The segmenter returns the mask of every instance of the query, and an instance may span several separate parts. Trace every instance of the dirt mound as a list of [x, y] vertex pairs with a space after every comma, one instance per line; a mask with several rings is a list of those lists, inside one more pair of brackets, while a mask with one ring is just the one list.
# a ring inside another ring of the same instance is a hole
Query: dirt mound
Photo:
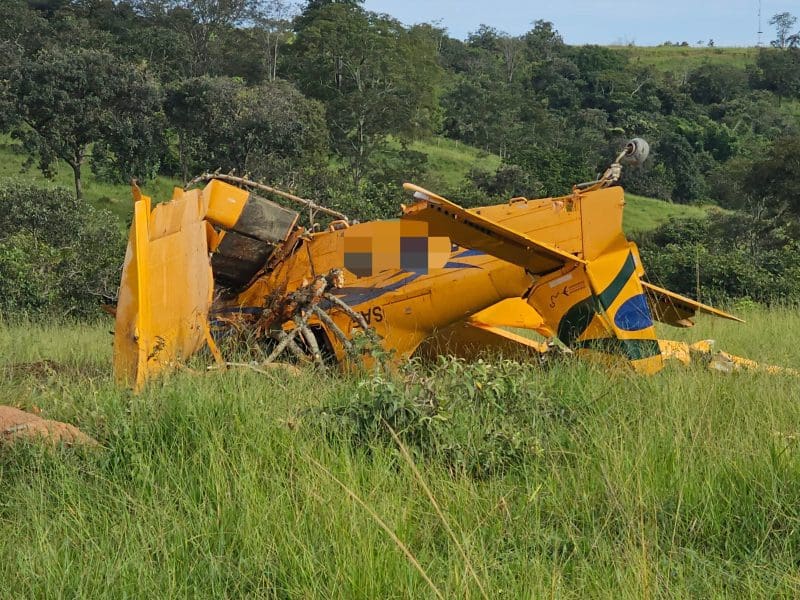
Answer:
[[0, 444], [12, 444], [19, 439], [32, 439], [46, 441], [55, 445], [60, 443], [68, 445], [87, 445], [92, 446], [97, 445], [97, 441], [85, 434], [72, 425], [42, 418], [34, 414], [9, 406], [0, 406]]

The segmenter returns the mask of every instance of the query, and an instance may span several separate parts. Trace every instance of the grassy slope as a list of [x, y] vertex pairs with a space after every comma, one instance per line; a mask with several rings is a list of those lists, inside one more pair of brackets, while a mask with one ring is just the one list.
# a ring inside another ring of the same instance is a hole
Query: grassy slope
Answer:
[[692, 218], [702, 218], [706, 213], [705, 207], [675, 204], [656, 199], [626, 193], [626, 200], [623, 226], [626, 232], [630, 233], [652, 229], [665, 222], [671, 217]]
[[429, 173], [426, 178], [426, 185], [436, 187], [456, 188], [472, 168], [490, 172], [495, 171], [500, 164], [500, 159], [497, 155], [486, 153], [457, 141], [437, 136], [428, 140], [418, 140], [411, 145], [411, 149], [428, 154]]
[[[430, 170], [422, 184], [431, 187], [434, 191], [444, 187], [455, 188], [472, 167], [492, 172], [499, 165], [500, 159], [495, 155], [485, 153], [455, 141], [442, 138], [434, 138], [426, 141], [418, 141], [411, 145], [413, 149], [428, 154]], [[627, 231], [637, 231], [653, 227], [664, 221], [670, 216], [700, 216], [704, 212], [700, 208], [673, 204], [657, 200], [629, 194], [626, 208], [625, 225]], [[72, 190], [73, 183], [71, 170], [62, 163], [54, 180], [48, 182], [35, 167], [21, 174], [24, 157], [15, 152], [9, 141], [0, 139], [0, 180], [15, 179], [34, 182], [38, 185], [58, 185]], [[111, 184], [97, 180], [87, 167], [84, 171], [86, 199], [95, 206], [109, 210], [126, 222], [132, 207], [129, 187], [121, 184]], [[143, 185], [143, 190], [157, 201], [170, 198], [173, 186], [180, 185], [178, 181], [162, 177]]]
[[[136, 398], [115, 388], [109, 379], [110, 343], [107, 324], [94, 327], [0, 327], [0, 387], [4, 400], [78, 425], [101, 441], [103, 449], [88, 453], [17, 448], [0, 454], [0, 597], [214, 597], [349, 598], [432, 597], [426, 584], [388, 535], [327, 473], [334, 475], [381, 517], [415, 557], [444, 597], [480, 597], [461, 556], [407, 465], [391, 449], [356, 448], [324, 441], [303, 410], [353, 394], [355, 382], [307, 373], [293, 379], [247, 372], [178, 376], [155, 385]], [[434, 462], [418, 466], [490, 597], [628, 597], [795, 596], [800, 589], [796, 558], [800, 550], [800, 457], [797, 445], [800, 399], [796, 378], [743, 373], [728, 377], [697, 369], [671, 368], [653, 377], [637, 377], [570, 363], [544, 371], [534, 368], [518, 382], [562, 401], [569, 417], [543, 414], [543, 427], [556, 428], [558, 444], [528, 458], [509, 473], [480, 481], [452, 476]], [[704, 319], [692, 338], [713, 337], [731, 351], [787, 365], [800, 366], [800, 317], [796, 311], [748, 312], [746, 325]], [[10, 364], [47, 358], [68, 365], [50, 374], [30, 377]]]
[[[628, 55], [633, 65], [652, 66], [661, 72], [673, 74], [677, 81], [682, 82], [690, 71], [703, 64], [720, 65], [727, 65], [742, 69], [755, 63], [758, 51], [756, 47], [733, 47], [723, 48], [659, 46], [655, 47], [640, 47], [616, 46], [613, 48]], [[800, 119], [800, 100], [792, 99], [785, 99], [779, 103], [776, 97], [775, 104], [788, 116]]]
[[654, 47], [612, 47], [628, 55], [632, 65], [652, 66], [661, 71], [674, 73], [680, 81], [689, 71], [703, 64], [719, 65], [723, 64], [743, 68], [747, 65], [754, 63], [757, 49], [744, 47], [720, 48], [660, 46]]
[[[69, 190], [74, 190], [74, 180], [72, 170], [63, 162], [59, 163], [56, 175], [53, 180], [47, 180], [35, 166], [23, 172], [25, 156], [15, 151], [15, 145], [8, 137], [0, 136], [0, 181], [10, 179], [25, 181], [45, 186], [51, 185], [63, 187]], [[132, 203], [130, 187], [124, 184], [116, 184], [100, 181], [94, 176], [89, 167], [85, 167], [82, 171], [85, 198], [96, 207], [107, 209], [122, 219], [127, 219], [132, 210]], [[164, 177], [157, 177], [154, 181], [148, 182], [143, 187], [145, 193], [152, 196], [157, 200], [170, 198], [174, 186], [180, 182]]]

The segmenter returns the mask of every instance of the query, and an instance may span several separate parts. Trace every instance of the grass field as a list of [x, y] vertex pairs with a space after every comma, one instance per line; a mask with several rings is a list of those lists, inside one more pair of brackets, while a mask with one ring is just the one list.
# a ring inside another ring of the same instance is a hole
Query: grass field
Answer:
[[671, 217], [686, 218], [701, 218], [707, 214], [707, 207], [676, 204], [656, 199], [625, 193], [626, 201], [625, 205], [623, 227], [626, 232], [630, 233], [650, 230], [664, 223]]
[[[115, 388], [109, 377], [110, 322], [91, 326], [0, 325], [0, 387], [4, 401], [78, 425], [101, 442], [101, 450], [47, 450], [31, 445], [0, 451], [0, 597], [169, 597], [382, 598], [473, 597], [508, 598], [795, 596], [800, 592], [800, 387], [794, 377], [747, 373], [724, 376], [699, 368], [671, 368], [651, 378], [604, 370], [570, 361], [545, 369], [528, 364], [484, 363], [471, 367], [445, 362], [430, 374], [450, 423], [467, 423], [469, 428], [451, 429], [441, 454], [420, 451], [409, 431], [402, 433], [416, 456], [409, 462], [388, 436], [355, 440], [345, 429], [321, 428], [318, 407], [369, 407], [373, 395], [408, 397], [414, 387], [407, 381], [304, 374], [292, 377], [238, 371], [212, 375], [184, 373], [150, 386], [138, 397]], [[800, 367], [798, 311], [749, 309], [745, 325], [703, 319], [691, 338], [714, 337], [724, 349], [780, 364]], [[478, 455], [480, 464], [505, 464], [504, 468], [478, 476], [453, 468], [453, 447], [469, 453], [471, 435], [486, 448], [505, 448], [505, 463], [490, 454]], [[514, 446], [514, 435], [532, 443]]]
[[727, 48], [717, 47], [648, 46], [615, 46], [611, 48], [626, 53], [633, 65], [652, 66], [663, 72], [672, 72], [680, 79], [690, 71], [703, 64], [720, 65], [728, 65], [744, 69], [747, 65], [755, 62], [758, 49], [753, 47], [731, 47]]
[[473, 168], [489, 172], [494, 172], [500, 164], [500, 157], [494, 154], [487, 153], [457, 141], [437, 136], [426, 140], [418, 140], [411, 145], [411, 149], [428, 155], [429, 172], [426, 178], [426, 185], [449, 188], [455, 188], [461, 183], [468, 173]]
[[[27, 157], [17, 151], [15, 143], [7, 136], [0, 136], [0, 181], [14, 180], [34, 183], [41, 186], [58, 186], [74, 192], [74, 181], [72, 169], [62, 162], [58, 163], [56, 176], [52, 180], [46, 179], [35, 166], [23, 171], [23, 166]], [[123, 220], [127, 220], [132, 211], [132, 203], [130, 187], [124, 184], [117, 184], [99, 181], [87, 165], [82, 171], [82, 176], [85, 199], [96, 207], [108, 210]], [[171, 197], [173, 187], [181, 184], [177, 181], [164, 177], [158, 177], [143, 186], [146, 193], [157, 199], [167, 199]]]

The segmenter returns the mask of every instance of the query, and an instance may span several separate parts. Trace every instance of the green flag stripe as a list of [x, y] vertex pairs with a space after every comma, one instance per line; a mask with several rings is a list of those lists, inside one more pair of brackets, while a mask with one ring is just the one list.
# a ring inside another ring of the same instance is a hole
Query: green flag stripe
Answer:
[[599, 294], [598, 298], [602, 306], [607, 310], [611, 305], [635, 271], [635, 262], [632, 253], [629, 252], [628, 256], [620, 271], [609, 285], [603, 292]]

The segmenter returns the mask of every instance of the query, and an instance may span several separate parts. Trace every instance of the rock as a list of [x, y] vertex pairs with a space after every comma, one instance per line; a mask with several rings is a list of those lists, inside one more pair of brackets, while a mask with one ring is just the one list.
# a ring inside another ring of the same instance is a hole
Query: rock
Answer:
[[72, 425], [52, 420], [42, 418], [34, 414], [9, 406], [0, 406], [0, 444], [12, 444], [17, 441], [23, 439], [42, 441], [48, 442], [54, 445], [63, 444], [70, 446], [76, 445], [89, 446], [97, 446], [98, 442]]

